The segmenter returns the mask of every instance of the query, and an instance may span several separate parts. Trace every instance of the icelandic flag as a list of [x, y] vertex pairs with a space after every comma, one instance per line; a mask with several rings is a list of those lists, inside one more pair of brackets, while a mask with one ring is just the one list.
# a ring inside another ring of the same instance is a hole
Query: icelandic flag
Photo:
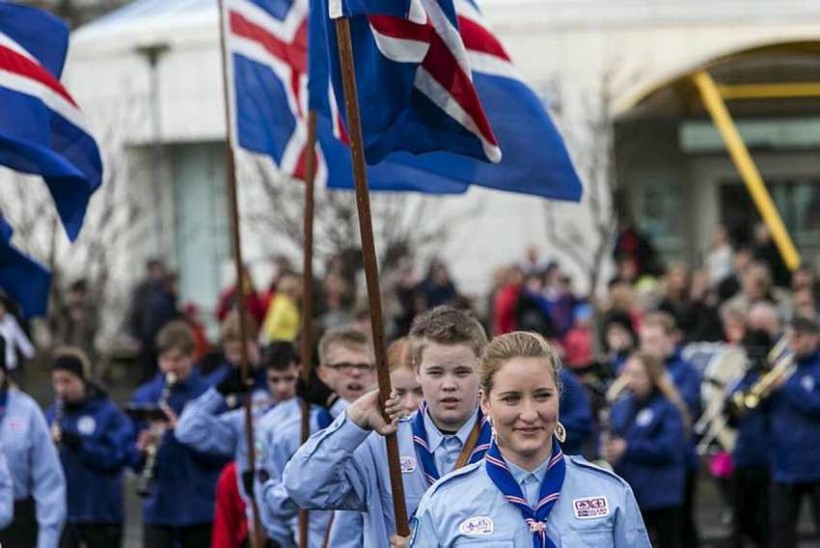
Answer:
[[48, 187], [68, 236], [73, 242], [80, 232], [90, 196], [101, 185], [102, 167], [99, 150], [75, 101], [59, 81], [67, 51], [69, 31], [65, 24], [42, 10], [0, 1], [0, 163], [18, 171], [42, 176]]
[[[496, 163], [501, 160], [501, 152], [474, 85], [467, 53], [461, 36], [453, 0], [323, 0], [330, 19], [324, 18], [329, 45], [337, 44], [335, 18], [349, 17], [354, 62], [366, 159], [369, 164], [378, 164], [391, 152], [402, 151], [418, 154], [435, 151], [446, 151]], [[338, 53], [329, 54], [330, 77], [338, 103], [345, 101]]]
[[[350, 153], [344, 125], [328, 74], [328, 60], [338, 56], [335, 42], [330, 46], [327, 40], [323, 0], [225, 0], [226, 44], [229, 54], [236, 136], [235, 142], [244, 149], [269, 156], [281, 173], [304, 180], [307, 137], [307, 112], [310, 107], [317, 113], [317, 184], [337, 189], [353, 189]], [[501, 163], [493, 164], [445, 152], [416, 155], [404, 152], [389, 154], [380, 164], [367, 166], [369, 189], [377, 191], [413, 191], [435, 194], [456, 194], [465, 192], [471, 184], [554, 199], [577, 201], [581, 195], [581, 185], [561, 137], [535, 93], [521, 80], [500, 43], [485, 25], [475, 5], [465, 0], [455, 0], [460, 30], [472, 66], [474, 82], [504, 153]]]
[[39, 264], [29, 258], [11, 245], [12, 229], [1, 215], [0, 218], [0, 287], [19, 304], [24, 317], [42, 316], [46, 313], [51, 276], [47, 270]]
[[[350, 153], [344, 128], [328, 77], [324, 17], [308, 17], [309, 0], [225, 0], [223, 4], [230, 77], [233, 83], [230, 91], [234, 122], [231, 129], [235, 134], [235, 142], [243, 149], [268, 156], [281, 173], [304, 180], [306, 167], [308, 94], [312, 102], [320, 100], [321, 104], [310, 104], [317, 111], [316, 184], [345, 189], [353, 188]], [[449, 194], [465, 192], [468, 184], [413, 167], [387, 161], [367, 168], [370, 181], [397, 189]], [[321, 51], [314, 47], [308, 52], [308, 23], [311, 35], [321, 37]], [[324, 75], [323, 80], [315, 79], [308, 80], [308, 63], [312, 71]], [[308, 91], [308, 87], [318, 87], [316, 91]]]

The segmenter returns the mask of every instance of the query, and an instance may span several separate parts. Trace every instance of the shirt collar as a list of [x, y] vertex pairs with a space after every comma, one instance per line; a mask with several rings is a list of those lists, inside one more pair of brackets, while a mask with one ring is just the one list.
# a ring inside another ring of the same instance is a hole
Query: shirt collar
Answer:
[[547, 470], [548, 465], [552, 455], [550, 454], [535, 470], [531, 471], [526, 470], [505, 459], [508, 467], [516, 482], [521, 485], [526, 478], [531, 475], [535, 476], [539, 484], [542, 483]]
[[[446, 435], [440, 432], [430, 417], [428, 409], [423, 416], [424, 423], [427, 434], [427, 440], [430, 452], [434, 453], [444, 441], [445, 437], [451, 437], [451, 435]], [[478, 409], [477, 407], [470, 417], [454, 435], [461, 443], [462, 448], [466, 443], [477, 419]]]

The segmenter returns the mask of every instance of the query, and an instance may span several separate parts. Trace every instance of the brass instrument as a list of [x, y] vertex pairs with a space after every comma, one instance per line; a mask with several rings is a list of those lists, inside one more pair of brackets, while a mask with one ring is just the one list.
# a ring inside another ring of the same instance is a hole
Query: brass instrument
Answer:
[[793, 375], [796, 369], [794, 354], [789, 347], [785, 336], [781, 336], [768, 355], [767, 361], [772, 365], [769, 371], [764, 374], [751, 386], [747, 390], [736, 392], [732, 398], [732, 405], [741, 416], [757, 408], [761, 402], [768, 398], [773, 391], [775, 385], [783, 379], [787, 379]]
[[[156, 435], [155, 440], [146, 447], [146, 458], [145, 463], [138, 481], [137, 491], [140, 497], [144, 498], [150, 496], [150, 488], [156, 473], [157, 459], [165, 431], [164, 426], [163, 428], [154, 430]], [[178, 381], [177, 375], [172, 372], [167, 372], [164, 378], [164, 383], [160, 398], [157, 406], [161, 408], [166, 406], [170, 397], [171, 392]]]

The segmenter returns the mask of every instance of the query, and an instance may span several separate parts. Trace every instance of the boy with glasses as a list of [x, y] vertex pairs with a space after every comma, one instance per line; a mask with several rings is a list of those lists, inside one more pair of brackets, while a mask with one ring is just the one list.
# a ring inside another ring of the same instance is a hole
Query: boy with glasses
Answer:
[[[282, 474], [286, 464], [301, 445], [302, 415], [302, 398], [294, 397], [271, 410], [260, 420], [258, 436], [261, 449], [259, 482], [256, 486], [262, 521], [270, 538], [285, 547], [298, 543], [299, 531], [298, 508], [282, 486]], [[314, 433], [327, 427], [334, 416], [338, 416], [347, 406], [375, 383], [374, 358], [369, 338], [362, 332], [351, 327], [340, 327], [328, 331], [320, 340], [318, 376], [301, 394], [310, 404], [309, 432]], [[308, 546], [321, 547], [326, 537], [332, 512], [310, 512]]]

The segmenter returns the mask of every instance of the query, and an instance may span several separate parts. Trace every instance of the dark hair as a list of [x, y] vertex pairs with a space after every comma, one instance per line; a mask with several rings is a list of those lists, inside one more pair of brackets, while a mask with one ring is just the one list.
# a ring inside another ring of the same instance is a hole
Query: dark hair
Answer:
[[435, 307], [414, 318], [409, 334], [411, 346], [411, 355], [414, 367], [418, 367], [421, 362], [423, 351], [428, 342], [446, 345], [463, 344], [469, 345], [476, 356], [481, 357], [488, 343], [487, 335], [479, 322], [472, 315], [447, 305]]
[[292, 365], [299, 363], [299, 357], [295, 347], [291, 342], [285, 341], [273, 341], [265, 350], [263, 360], [264, 367], [270, 370], [281, 371], [286, 369]]
[[69, 291], [74, 292], [82, 292], [84, 293], [88, 291], [88, 281], [84, 278], [80, 278], [71, 283], [69, 287]]
[[156, 339], [157, 352], [161, 354], [172, 349], [178, 349], [186, 354], [193, 354], [195, 347], [195, 343], [190, 327], [183, 321], [177, 319], [166, 324], [158, 333]]

